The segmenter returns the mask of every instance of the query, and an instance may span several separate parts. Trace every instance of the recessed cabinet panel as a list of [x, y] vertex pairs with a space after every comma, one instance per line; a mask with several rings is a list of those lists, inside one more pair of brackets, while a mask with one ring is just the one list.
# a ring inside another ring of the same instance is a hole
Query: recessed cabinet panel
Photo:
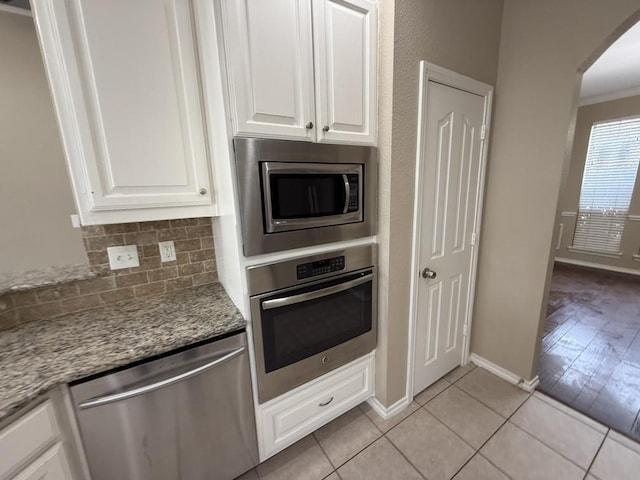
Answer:
[[311, 23], [311, 6], [308, 0], [280, 0], [276, 2], [260, 0], [223, 0], [224, 26], [227, 54], [233, 125], [235, 134], [258, 135], [269, 137], [313, 139], [315, 134], [309, 123], [314, 123], [312, 42]]
[[[167, 5], [156, 1], [144, 6], [137, 2], [106, 2], [98, 0], [74, 4], [83, 18], [81, 25], [86, 57], [83, 63], [83, 74], [90, 92], [96, 135], [100, 141], [103, 156], [101, 182], [106, 195], [130, 188], [158, 185], [184, 187], [189, 184], [189, 170], [184, 162], [178, 163], [173, 160], [189, 154], [180, 121], [186, 112], [182, 105], [181, 92], [183, 88], [178, 82], [179, 78], [165, 74], [179, 68], [181, 51], [171, 52], [179, 42], [175, 4]], [[156, 137], [154, 142], [133, 142], [138, 133], [142, 137], [151, 138]], [[141, 24], [147, 31], [148, 35], [140, 35]]]
[[319, 124], [318, 141], [375, 144], [377, 111], [376, 94], [377, 17], [375, 4], [365, 0], [314, 0], [314, 21], [316, 76], [316, 98]]
[[[81, 60], [81, 74], [88, 102], [90, 120], [97, 148], [97, 178], [93, 178], [94, 198], [95, 208], [126, 205], [133, 206], [177, 201], [174, 195], [191, 196], [196, 203], [203, 202], [197, 188], [208, 188], [203, 124], [200, 110], [195, 48], [192, 31], [190, 2], [180, 0], [138, 0], [134, 2], [126, 0], [82, 0], [75, 0], [71, 7], [75, 30], [75, 50]], [[124, 202], [122, 196], [135, 196]], [[204, 163], [198, 172], [198, 162]]]
[[[195, 19], [192, 0], [70, 0], [66, 1], [32, 0], [32, 6], [55, 104], [82, 222], [86, 224], [182, 217], [178, 210], [161, 210], [171, 207], [205, 207], [212, 213], [212, 191], [197, 56]], [[192, 209], [189, 215], [206, 214], [205, 210], [198, 212]]]

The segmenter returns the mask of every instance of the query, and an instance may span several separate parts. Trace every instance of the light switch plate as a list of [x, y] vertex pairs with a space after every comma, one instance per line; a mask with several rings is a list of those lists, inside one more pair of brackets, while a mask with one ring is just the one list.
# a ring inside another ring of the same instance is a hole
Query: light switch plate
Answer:
[[110, 266], [112, 270], [135, 267], [139, 267], [139, 259], [136, 245], [128, 245], [126, 246], [108, 247], [107, 249]]
[[176, 261], [176, 256], [175, 245], [173, 241], [164, 241], [159, 243], [159, 249], [161, 258], [161, 262]]

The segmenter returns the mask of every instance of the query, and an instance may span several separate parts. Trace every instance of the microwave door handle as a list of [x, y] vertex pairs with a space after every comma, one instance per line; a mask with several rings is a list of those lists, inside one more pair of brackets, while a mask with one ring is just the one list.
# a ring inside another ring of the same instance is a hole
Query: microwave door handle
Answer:
[[347, 174], [342, 174], [343, 178], [345, 190], [345, 200], [343, 212], [345, 215], [348, 211], [350, 195], [350, 185]]
[[344, 291], [359, 285], [372, 281], [373, 277], [373, 274], [367, 274], [365, 276], [336, 285], [319, 290], [313, 291], [291, 296], [267, 300], [262, 303], [262, 309], [267, 310], [282, 307], [299, 303], [327, 296]]

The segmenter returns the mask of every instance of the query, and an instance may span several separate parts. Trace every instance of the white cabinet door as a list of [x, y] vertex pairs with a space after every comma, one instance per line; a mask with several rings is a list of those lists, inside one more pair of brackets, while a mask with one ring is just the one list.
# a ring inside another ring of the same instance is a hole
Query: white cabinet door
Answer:
[[239, 135], [315, 140], [314, 109], [311, 16], [311, 5], [309, 0], [224, 0], [222, 4], [225, 44], [229, 82], [230, 102], [234, 134]]
[[314, 37], [316, 86], [316, 107], [318, 122], [318, 142], [347, 143], [375, 144], [377, 127], [377, 11], [376, 4], [367, 0], [313, 0]]
[[29, 466], [23, 471], [13, 478], [13, 480], [72, 480], [72, 476], [61, 443], [58, 443], [53, 447], [38, 458]]
[[[161, 208], [190, 206], [200, 207], [200, 214], [212, 213], [212, 193], [202, 107], [192, 2], [188, 0], [72, 0], [65, 1], [33, 0], [32, 5], [61, 128], [63, 140], [73, 179], [73, 185], [84, 224], [162, 218]], [[132, 217], [125, 213], [133, 209], [141, 209]], [[155, 214], [141, 213], [155, 208]], [[187, 215], [173, 212], [173, 217]]]

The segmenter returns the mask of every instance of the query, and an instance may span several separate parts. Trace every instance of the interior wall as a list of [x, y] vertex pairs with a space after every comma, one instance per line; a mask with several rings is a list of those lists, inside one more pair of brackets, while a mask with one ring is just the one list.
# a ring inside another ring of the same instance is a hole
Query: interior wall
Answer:
[[625, 229], [621, 245], [622, 256], [618, 258], [581, 253], [572, 251], [567, 248], [572, 245], [576, 222], [583, 176], [592, 125], [598, 122], [636, 116], [640, 116], [640, 95], [631, 97], [584, 106], [578, 109], [575, 134], [568, 175], [566, 183], [561, 190], [559, 207], [562, 212], [560, 222], [563, 226], [560, 247], [555, 253], [557, 258], [600, 265], [606, 268], [609, 267], [640, 270], [640, 196], [640, 169], [629, 211], [630, 218]]
[[0, 84], [0, 157], [2, 164], [0, 179], [0, 223], [2, 227], [0, 237], [0, 273], [19, 272], [44, 267], [83, 263], [87, 261], [80, 230], [72, 227], [69, 215], [76, 211], [67, 174], [63, 152], [32, 17], [4, 12], [0, 12]]
[[556, 237], [554, 233], [561, 180], [572, 140], [577, 101], [576, 96], [579, 74], [638, 18], [632, 18], [640, 6], [637, 0], [606, 2], [595, 0], [536, 0], [505, 0], [493, 126], [492, 149], [488, 172], [472, 335], [472, 351], [527, 380], [536, 375], [543, 313], [546, 303]]
[[[496, 84], [503, 0], [459, 0], [453, 1], [425, 0], [403, 0], [396, 2], [392, 26], [389, 12], [394, 2], [381, 0], [381, 37], [379, 96], [380, 123], [379, 128], [380, 197], [379, 224], [379, 343], [376, 356], [376, 397], [386, 406], [390, 406], [405, 396], [406, 387], [411, 269], [411, 251], [417, 131], [419, 61], [425, 60], [490, 84]], [[389, 45], [389, 34], [394, 37], [393, 46]]]

